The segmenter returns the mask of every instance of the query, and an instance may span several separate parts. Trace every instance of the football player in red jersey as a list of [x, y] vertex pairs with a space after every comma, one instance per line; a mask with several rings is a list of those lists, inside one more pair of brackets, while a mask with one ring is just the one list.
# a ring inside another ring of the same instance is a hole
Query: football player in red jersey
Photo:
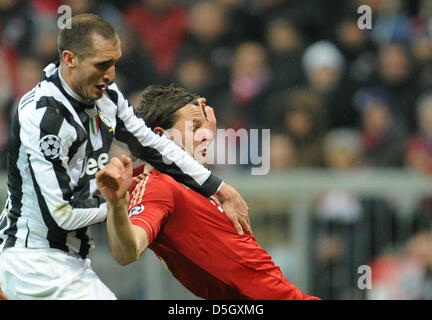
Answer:
[[[257, 244], [254, 236], [250, 234], [238, 235], [223, 211], [224, 210], [216, 197], [207, 198], [171, 178], [167, 175], [159, 172], [146, 163], [133, 169], [131, 159], [122, 154], [121, 159], [114, 157], [106, 168], [100, 171], [96, 176], [98, 185], [107, 202], [108, 209], [107, 224], [108, 238], [112, 253], [116, 261], [122, 265], [126, 265], [136, 261], [145, 250], [149, 247], [185, 287], [199, 297], [207, 299], [270, 299], [274, 300], [291, 299], [319, 299], [305, 294], [287, 280], [265, 250]], [[143, 91], [137, 112], [156, 133], [168, 135], [199, 161], [205, 162], [206, 148], [213, 138], [216, 127], [216, 120], [212, 109], [196, 96], [181, 88], [173, 86], [150, 86]], [[192, 137], [192, 141], [188, 141], [188, 137]]]

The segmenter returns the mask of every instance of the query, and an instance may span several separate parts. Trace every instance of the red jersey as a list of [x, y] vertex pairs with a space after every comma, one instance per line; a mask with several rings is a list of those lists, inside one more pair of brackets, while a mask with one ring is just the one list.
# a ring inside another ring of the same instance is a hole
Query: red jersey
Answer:
[[130, 191], [129, 215], [131, 223], [145, 229], [149, 238], [149, 247], [165, 264], [170, 271], [186, 288], [199, 297], [209, 299], [309, 299], [314, 298], [304, 294], [286, 279], [265, 250], [258, 245], [252, 235], [239, 236], [230, 221], [225, 214], [221, 205], [215, 197], [207, 198], [166, 175], [154, 170], [149, 174], [143, 174], [143, 165], [134, 170], [134, 176]]

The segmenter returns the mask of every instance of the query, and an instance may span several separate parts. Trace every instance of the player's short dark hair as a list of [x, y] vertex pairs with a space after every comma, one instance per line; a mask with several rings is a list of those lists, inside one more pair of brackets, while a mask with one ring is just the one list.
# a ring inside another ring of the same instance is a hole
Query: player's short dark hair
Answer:
[[93, 54], [94, 50], [92, 40], [92, 35], [97, 34], [108, 40], [112, 40], [115, 44], [119, 39], [115, 29], [111, 24], [95, 14], [80, 14], [72, 17], [71, 20], [71, 28], [66, 28], [59, 30], [57, 38], [57, 49], [61, 61], [62, 52], [65, 50], [70, 50], [80, 59], [84, 58]]
[[176, 111], [188, 104], [198, 104], [197, 100], [199, 96], [190, 92], [184, 88], [172, 84], [171, 86], [151, 85], [145, 88], [140, 94], [138, 105], [135, 108], [139, 116], [144, 119], [146, 125], [152, 129], [159, 127], [164, 129], [168, 129], [172, 127], [177, 119], [176, 114], [175, 116]]

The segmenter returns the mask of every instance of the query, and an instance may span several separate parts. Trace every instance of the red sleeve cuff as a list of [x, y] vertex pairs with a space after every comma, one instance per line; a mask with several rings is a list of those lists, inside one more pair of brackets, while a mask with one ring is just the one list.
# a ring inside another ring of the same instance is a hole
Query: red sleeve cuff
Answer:
[[146, 231], [148, 238], [148, 245], [149, 245], [153, 242], [155, 237], [155, 233], [153, 229], [149, 223], [142, 217], [136, 216], [130, 218], [131, 223], [142, 228]]

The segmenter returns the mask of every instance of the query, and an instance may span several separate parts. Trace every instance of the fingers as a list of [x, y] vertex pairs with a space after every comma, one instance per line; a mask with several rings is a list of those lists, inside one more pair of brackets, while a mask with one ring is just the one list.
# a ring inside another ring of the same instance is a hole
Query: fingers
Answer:
[[97, 182], [99, 181], [99, 182], [109, 177], [110, 178], [116, 179], [120, 178], [120, 174], [117, 169], [116, 169], [112, 167], [107, 167], [103, 169], [96, 173], [95, 177]]
[[[243, 207], [244, 208], [240, 208], [239, 206], [237, 207], [236, 208], [236, 217], [235, 217], [241, 227], [242, 231], [246, 232], [248, 234], [252, 235], [253, 233], [252, 231], [247, 209]], [[243, 234], [238, 233], [241, 235]]]
[[213, 138], [216, 134], [217, 126], [216, 119], [213, 108], [208, 106], [204, 106], [204, 112], [206, 116], [206, 120], [205, 127], [211, 131]]
[[240, 219], [240, 223], [242, 227], [242, 228], [247, 234], [252, 235], [253, 235], [252, 229], [251, 228], [250, 221], [248, 216], [247, 215], [244, 219]]
[[201, 97], [197, 99], [198, 105], [203, 109], [206, 119], [210, 120], [214, 120], [215, 123], [216, 121], [216, 120], [213, 108], [209, 106], [206, 105], [206, 98], [202, 97]]
[[[248, 207], [246, 203], [240, 194], [233, 187], [228, 184], [224, 183], [220, 189], [218, 195], [224, 200], [223, 207], [227, 215], [233, 224], [240, 236], [242, 235], [244, 230], [245, 233], [252, 234], [248, 212]], [[239, 225], [243, 231], [239, 232]]]
[[120, 158], [113, 157], [105, 168], [96, 173], [96, 182], [98, 186], [100, 191], [104, 196], [107, 200], [112, 202], [120, 200], [127, 197], [127, 193], [131, 183], [132, 171], [132, 160], [128, 157], [123, 154]]
[[103, 169], [98, 172], [99, 175], [110, 173], [111, 177], [115, 178], [116, 179], [120, 178], [120, 175], [123, 171], [132, 169], [132, 162], [131, 158], [123, 154], [121, 157], [121, 160], [116, 157], [113, 157], [110, 161], [108, 165]]
[[96, 173], [96, 181], [98, 185], [105, 184], [116, 190], [119, 186], [116, 180], [122, 178], [122, 173], [127, 169], [132, 169], [132, 163], [130, 158], [122, 154], [122, 160], [120, 161], [117, 157], [113, 157], [105, 168]]
[[198, 106], [202, 108], [204, 113], [204, 116], [207, 117], [204, 109], [206, 102], [206, 98], [202, 97], [201, 97], [197, 99]]
[[215, 116], [214, 109], [211, 107], [206, 105], [204, 106], [203, 107], [204, 111], [206, 115], [207, 120], [211, 122], [216, 122], [216, 118]]
[[126, 170], [128, 174], [128, 178], [131, 178], [133, 173], [132, 163], [132, 159], [129, 157], [125, 155], [122, 155], [121, 158], [124, 168], [125, 172]]
[[120, 176], [118, 173], [113, 171], [108, 168], [105, 168], [96, 174], [96, 182], [98, 186], [103, 195], [107, 188], [115, 191], [119, 189], [119, 184], [118, 184], [116, 176]]
[[[122, 161], [116, 157], [113, 157], [107, 166], [108, 167], [114, 167], [121, 171], [124, 170], [124, 165]], [[122, 159], [123, 157], [125, 155], [122, 155]]]
[[233, 225], [236, 231], [240, 236], [244, 234], [244, 232], [242, 226], [239, 221], [236, 214], [229, 209], [230, 208], [226, 209], [224, 207], [224, 210], [227, 216]]
[[132, 167], [132, 162], [131, 158], [126, 156], [126, 155], [123, 154], [121, 157], [122, 162], [125, 169], [128, 169]]
[[200, 106], [201, 106], [205, 105], [206, 101], [206, 99], [207, 98], [201, 97], [197, 99], [197, 101], [199, 105]]
[[[118, 164], [115, 164], [111, 162], [103, 169], [101, 170], [97, 173], [99, 176], [109, 176], [115, 179], [119, 179], [121, 176], [121, 172], [123, 167], [122, 164], [119, 168]], [[115, 159], [118, 161], [118, 160], [116, 157]]]

